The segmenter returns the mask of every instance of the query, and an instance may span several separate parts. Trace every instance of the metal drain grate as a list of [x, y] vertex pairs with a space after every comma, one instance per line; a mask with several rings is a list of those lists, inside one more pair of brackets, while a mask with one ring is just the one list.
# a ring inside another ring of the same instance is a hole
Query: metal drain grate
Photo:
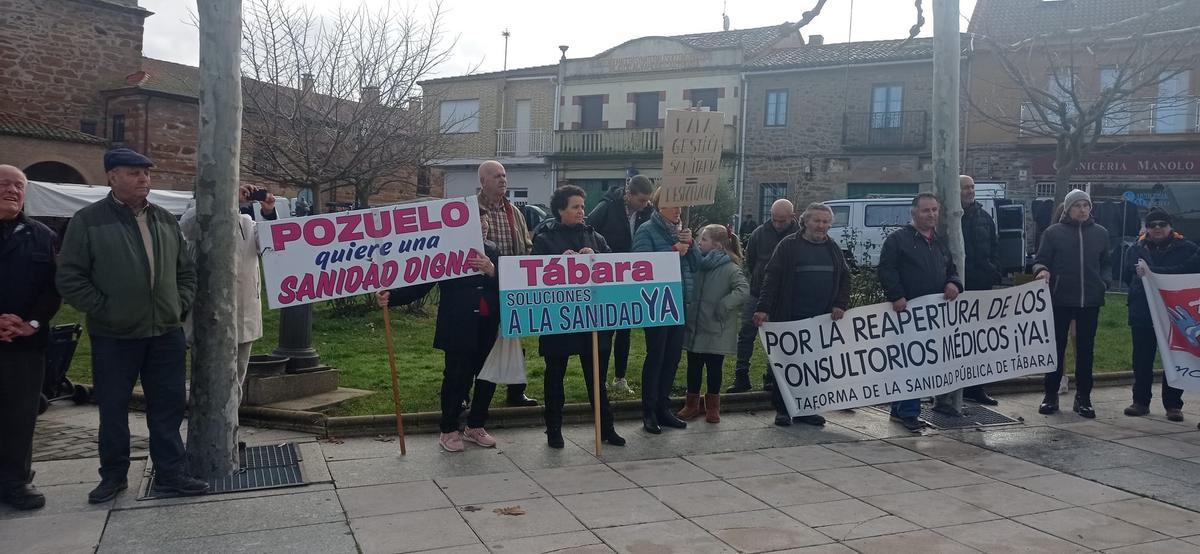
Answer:
[[[241, 451], [241, 469], [230, 475], [214, 480], [209, 481], [210, 489], [207, 494], [213, 494], [298, 486], [306, 485], [299, 463], [301, 459], [296, 443], [286, 443], [278, 445], [248, 447]], [[155, 476], [153, 472], [147, 482], [144, 495], [139, 500], [171, 497], [176, 495], [166, 493], [156, 493], [153, 488]]]
[[950, 429], [1007, 425], [1021, 423], [1005, 415], [981, 406], [970, 406], [962, 409], [963, 417], [948, 416], [934, 411], [930, 408], [922, 406], [921, 417], [932, 426], [939, 429]]

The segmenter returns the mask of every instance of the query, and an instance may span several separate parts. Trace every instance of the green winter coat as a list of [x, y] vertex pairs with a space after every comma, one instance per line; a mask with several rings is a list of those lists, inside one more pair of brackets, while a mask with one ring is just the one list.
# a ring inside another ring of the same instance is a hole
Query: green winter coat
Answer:
[[163, 208], [150, 203], [145, 209], [153, 243], [154, 261], [153, 283], [145, 249], [137, 223], [131, 210], [118, 203], [111, 195], [78, 211], [69, 224], [60, 251], [60, 260], [56, 278], [57, 288], [65, 301], [86, 314], [88, 334], [121, 339], [134, 339], [158, 336], [180, 327], [193, 302], [196, 285], [196, 274], [175, 217]]
[[724, 251], [715, 250], [698, 257], [693, 280], [694, 294], [688, 299], [685, 311], [685, 329], [684, 348], [687, 352], [728, 355], [736, 355], [738, 333], [741, 326], [740, 313], [745, 303], [750, 300], [749, 286], [741, 267], [734, 263]]

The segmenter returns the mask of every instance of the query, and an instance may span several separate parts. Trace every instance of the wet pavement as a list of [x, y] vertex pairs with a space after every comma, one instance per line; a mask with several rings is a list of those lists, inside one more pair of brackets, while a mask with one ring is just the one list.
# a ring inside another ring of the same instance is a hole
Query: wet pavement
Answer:
[[[646, 436], [636, 422], [618, 422], [627, 447], [605, 446], [600, 458], [593, 454], [591, 426], [565, 428], [567, 447], [549, 450], [540, 429], [494, 429], [500, 447], [485, 450], [470, 444], [462, 453], [439, 453], [434, 435], [409, 436], [407, 457], [400, 457], [395, 437], [322, 440], [294, 432], [246, 428], [245, 440], [252, 445], [299, 441], [308, 486], [179, 499], [140, 501], [135, 498], [146, 465], [143, 459], [130, 468], [130, 489], [108, 505], [88, 506], [85, 495], [98, 479], [94, 457], [36, 462], [37, 484], [47, 496], [47, 508], [22, 514], [0, 506], [0, 531], [6, 551], [21, 552], [500, 552], [802, 552], [806, 553], [881, 552], [1200, 552], [1200, 404], [1185, 407], [1185, 423], [1166, 422], [1160, 406], [1149, 417], [1129, 418], [1120, 413], [1129, 402], [1128, 388], [1103, 388], [1093, 394], [1098, 418], [1087, 421], [1070, 412], [1045, 417], [1035, 413], [1040, 394], [1002, 396], [999, 411], [1024, 420], [1020, 425], [912, 434], [874, 410], [831, 413], [826, 427], [774, 427], [770, 413], [724, 414], [721, 424], [693, 423], [685, 430]], [[96, 408], [55, 405], [43, 418], [56, 424], [95, 428]], [[145, 435], [144, 418], [132, 413], [133, 433]]]

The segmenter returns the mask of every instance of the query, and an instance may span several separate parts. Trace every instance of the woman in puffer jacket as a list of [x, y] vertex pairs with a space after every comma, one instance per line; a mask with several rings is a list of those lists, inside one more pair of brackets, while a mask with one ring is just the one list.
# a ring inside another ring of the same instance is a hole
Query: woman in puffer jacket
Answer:
[[[544, 382], [545, 394], [544, 416], [548, 445], [553, 448], [563, 448], [565, 444], [561, 431], [564, 401], [564, 378], [569, 357], [578, 354], [582, 366], [589, 402], [594, 402], [594, 387], [599, 386], [602, 440], [614, 446], [623, 446], [626, 441], [615, 432], [613, 416], [605, 385], [607, 364], [601, 364], [599, 384], [592, 381], [592, 334], [588, 332], [577, 333], [543, 335], [539, 336], [539, 353], [545, 358], [546, 366]], [[585, 192], [577, 186], [567, 185], [555, 190], [551, 198], [551, 208], [554, 218], [539, 225], [533, 240], [532, 255], [582, 255], [611, 252], [604, 237], [585, 224]], [[611, 342], [611, 332], [602, 332], [600, 338], [601, 359], [606, 358]]]
[[1048, 415], [1058, 411], [1058, 388], [1064, 372], [1064, 356], [1071, 323], [1076, 325], [1076, 345], [1075, 368], [1077, 390], [1072, 410], [1084, 418], [1096, 418], [1090, 397], [1093, 383], [1092, 369], [1094, 345], [1100, 309], [1103, 305], [1111, 274], [1109, 237], [1106, 229], [1091, 218], [1092, 203], [1089, 194], [1081, 190], [1073, 190], [1066, 195], [1062, 218], [1044, 232], [1033, 268], [1035, 279], [1048, 280], [1053, 304], [1058, 357], [1056, 371], [1044, 376], [1044, 400], [1039, 407], [1039, 413]]
[[[670, 394], [681, 357], [685, 325], [645, 327], [646, 354], [642, 374], [643, 429], [652, 434], [661, 434], [661, 426], [676, 428], [686, 428], [687, 424], [671, 412]], [[697, 253], [690, 247], [693, 241], [691, 231], [681, 223], [681, 207], [659, 207], [661, 188], [652, 197], [652, 203], [656, 208], [649, 221], [639, 227], [634, 236], [633, 252], [677, 252], [680, 257], [682, 282], [686, 304], [692, 285], [692, 275]]]

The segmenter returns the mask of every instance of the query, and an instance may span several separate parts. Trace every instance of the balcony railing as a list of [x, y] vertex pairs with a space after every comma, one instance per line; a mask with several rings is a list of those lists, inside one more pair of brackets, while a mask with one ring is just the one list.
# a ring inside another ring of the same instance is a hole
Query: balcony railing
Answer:
[[903, 148], [924, 148], [928, 146], [929, 122], [927, 111], [912, 111], [872, 112], [846, 112], [843, 117], [843, 127], [842, 146], [849, 148], [878, 148], [882, 149]]
[[552, 151], [553, 143], [553, 134], [551, 130], [545, 129], [518, 130], [513, 129], [497, 129], [496, 156], [538, 157], [543, 156]]
[[[661, 155], [663, 148], [663, 128], [646, 128], [642, 129], [613, 129], [556, 131], [555, 155], [573, 155], [594, 156], [617, 155]], [[737, 128], [731, 125], [724, 125], [722, 149], [725, 152], [736, 152], [737, 138]]]
[[[1112, 104], [1102, 120], [1102, 136], [1139, 135], [1168, 135], [1200, 133], [1200, 97], [1184, 96], [1169, 98], [1132, 99]], [[1031, 103], [1022, 103], [1020, 114], [1020, 136], [1024, 138], [1053, 136], [1057, 116], [1047, 113], [1044, 118]]]

